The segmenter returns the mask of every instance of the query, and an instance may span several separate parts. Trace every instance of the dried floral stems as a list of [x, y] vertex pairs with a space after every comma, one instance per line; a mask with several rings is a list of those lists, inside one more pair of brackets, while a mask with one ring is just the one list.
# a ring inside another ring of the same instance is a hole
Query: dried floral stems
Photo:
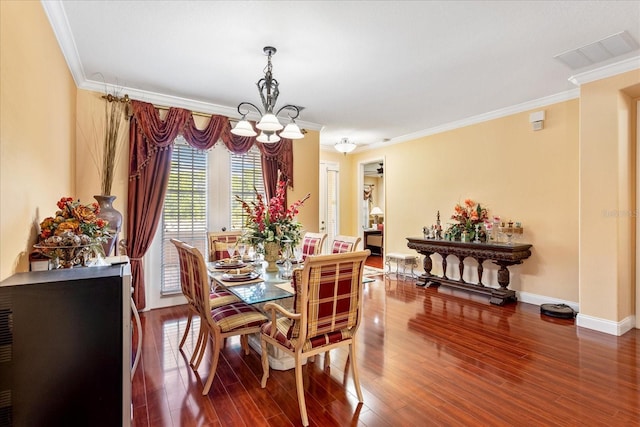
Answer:
[[128, 117], [129, 103], [129, 96], [120, 97], [109, 94], [101, 97], [107, 100], [104, 111], [105, 125], [106, 126], [104, 134], [102, 160], [100, 173], [101, 177], [101, 195], [111, 195], [111, 189], [114, 178], [114, 173], [116, 162], [116, 155], [118, 151], [118, 144], [121, 125], [123, 117]]

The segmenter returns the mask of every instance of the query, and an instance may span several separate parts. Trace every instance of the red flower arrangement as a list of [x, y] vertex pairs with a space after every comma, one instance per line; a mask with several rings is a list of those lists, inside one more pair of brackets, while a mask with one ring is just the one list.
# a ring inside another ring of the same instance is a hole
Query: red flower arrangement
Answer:
[[292, 204], [287, 208], [285, 205], [286, 185], [286, 181], [279, 181], [276, 190], [276, 195], [265, 204], [264, 197], [255, 190], [256, 196], [256, 202], [247, 202], [236, 196], [247, 216], [246, 227], [247, 231], [243, 238], [253, 243], [276, 242], [280, 244], [283, 242], [291, 242], [291, 246], [295, 246], [301, 241], [301, 224], [294, 219], [299, 214], [299, 209], [310, 196], [310, 194]]

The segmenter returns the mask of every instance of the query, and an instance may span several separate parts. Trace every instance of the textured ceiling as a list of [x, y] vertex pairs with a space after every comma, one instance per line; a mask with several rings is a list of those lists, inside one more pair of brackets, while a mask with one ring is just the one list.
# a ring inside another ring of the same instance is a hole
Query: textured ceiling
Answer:
[[568, 80], [570, 76], [607, 65], [638, 60], [638, 51], [585, 69], [572, 70], [553, 56], [588, 44], [623, 30], [636, 41], [640, 40], [640, 1], [323, 1], [61, 1], [42, 1], [78, 87], [93, 90], [117, 89], [135, 98], [165, 105], [184, 106], [196, 111], [220, 113], [238, 117], [235, 108], [240, 101], [260, 102], [255, 83], [262, 77], [266, 61], [261, 49], [268, 44], [279, 49], [273, 60], [273, 72], [280, 85], [279, 106], [290, 103], [305, 107], [300, 117], [301, 126], [321, 130], [321, 145], [332, 145], [344, 136], [361, 146], [397, 142], [507, 111], [522, 110], [577, 96], [577, 87]]

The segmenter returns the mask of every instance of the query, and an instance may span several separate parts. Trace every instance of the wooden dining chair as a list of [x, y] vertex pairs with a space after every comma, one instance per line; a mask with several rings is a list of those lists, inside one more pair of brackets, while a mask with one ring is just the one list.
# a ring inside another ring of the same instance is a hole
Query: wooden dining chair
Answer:
[[342, 346], [348, 346], [350, 363], [356, 390], [359, 401], [363, 402], [356, 361], [356, 335], [362, 315], [363, 275], [365, 260], [370, 254], [369, 250], [354, 252], [314, 256], [306, 259], [303, 268], [294, 270], [294, 286], [295, 292], [292, 312], [273, 302], [268, 303], [263, 307], [271, 320], [261, 327], [261, 345], [263, 374], [261, 385], [265, 389], [269, 374], [268, 345], [272, 345], [293, 357], [295, 364], [295, 374], [297, 394], [302, 423], [305, 427], [309, 425], [305, 401], [302, 371], [302, 364], [305, 359]]
[[[186, 327], [179, 345], [179, 350], [183, 347], [189, 334], [192, 323], [193, 316], [200, 316], [195, 303], [194, 290], [194, 268], [198, 268], [193, 263], [193, 258], [188, 255], [191, 246], [183, 242], [176, 239], [171, 239], [171, 243], [176, 247], [178, 254], [179, 260], [180, 280], [181, 290], [187, 302], [189, 309]], [[226, 305], [241, 300], [227, 290], [218, 288], [219, 289], [209, 291], [209, 304], [212, 309]], [[190, 360], [190, 364], [194, 370], [197, 370], [203, 355], [206, 349], [206, 331], [203, 325], [201, 324], [196, 344]]]
[[331, 248], [331, 253], [338, 253], [353, 252], [357, 250], [357, 246], [361, 239], [360, 237], [356, 237], [343, 235], [339, 235], [334, 238]]
[[318, 233], [306, 232], [303, 238], [302, 243], [302, 256], [303, 260], [310, 256], [314, 255], [318, 255], [321, 253], [324, 242], [327, 237], [327, 233]]
[[229, 303], [215, 308], [211, 308], [209, 296], [210, 290], [207, 270], [204, 258], [198, 249], [185, 245], [185, 255], [189, 259], [188, 263], [191, 267], [194, 303], [201, 320], [201, 327], [205, 332], [205, 348], [208, 341], [212, 342], [210, 369], [209, 375], [204, 385], [202, 394], [207, 396], [214, 378], [221, 350], [226, 338], [234, 336], [240, 336], [240, 341], [245, 354], [249, 354], [248, 335], [259, 332], [261, 325], [267, 321], [266, 316], [253, 306], [241, 301]]
[[207, 233], [209, 250], [209, 261], [218, 261], [228, 257], [227, 248], [229, 244], [236, 244], [242, 235], [240, 230], [231, 231], [209, 232]]

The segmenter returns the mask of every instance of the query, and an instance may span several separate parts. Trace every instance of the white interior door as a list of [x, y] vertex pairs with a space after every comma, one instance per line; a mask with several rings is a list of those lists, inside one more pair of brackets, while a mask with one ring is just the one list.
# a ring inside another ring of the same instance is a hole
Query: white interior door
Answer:
[[[636, 263], [635, 267], [636, 285], [636, 308], [635, 312], [636, 318], [636, 328], [640, 329], [640, 272], [637, 267], [640, 263], [640, 215], [636, 215]], [[636, 185], [636, 214], [640, 208], [640, 101], [636, 103]]]
[[328, 246], [339, 233], [339, 165], [335, 163], [327, 163], [321, 162], [320, 167], [320, 190], [321, 194], [320, 201], [320, 211], [319, 215], [320, 223], [320, 233], [327, 233], [327, 238], [321, 252], [326, 253]]

